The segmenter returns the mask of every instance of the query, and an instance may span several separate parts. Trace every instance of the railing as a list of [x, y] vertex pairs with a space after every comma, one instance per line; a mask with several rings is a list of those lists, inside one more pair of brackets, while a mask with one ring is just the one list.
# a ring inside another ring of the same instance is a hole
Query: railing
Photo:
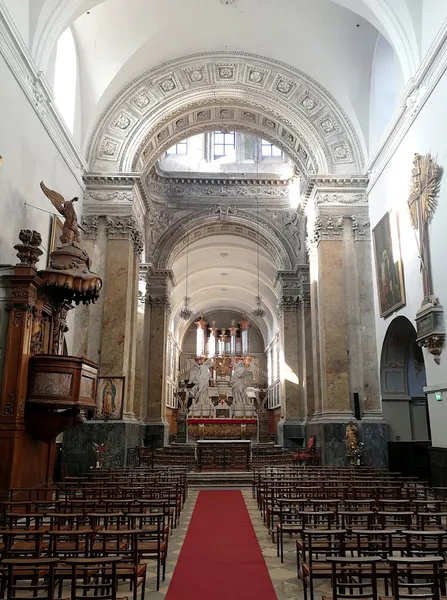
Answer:
[[268, 408], [271, 409], [277, 408], [281, 406], [281, 397], [280, 382], [279, 380], [274, 383], [268, 388]]

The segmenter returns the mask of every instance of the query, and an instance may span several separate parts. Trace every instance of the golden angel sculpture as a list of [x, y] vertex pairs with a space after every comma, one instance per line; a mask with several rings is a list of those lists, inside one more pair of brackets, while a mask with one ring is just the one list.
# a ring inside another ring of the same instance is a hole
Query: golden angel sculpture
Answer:
[[80, 238], [79, 227], [76, 213], [72, 204], [80, 199], [76, 196], [71, 200], [65, 200], [61, 194], [46, 187], [44, 183], [41, 181], [40, 186], [43, 192], [57, 210], [65, 219], [63, 226], [63, 231], [60, 240], [63, 245], [70, 245], [74, 243], [80, 243]]

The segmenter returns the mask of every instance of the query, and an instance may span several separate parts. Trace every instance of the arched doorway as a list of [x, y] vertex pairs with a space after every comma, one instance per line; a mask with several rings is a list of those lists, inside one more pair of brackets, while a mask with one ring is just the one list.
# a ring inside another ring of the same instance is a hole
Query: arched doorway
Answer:
[[388, 425], [389, 452], [390, 468], [408, 475], [419, 475], [426, 478], [428, 470], [428, 448], [431, 438], [427, 399], [423, 390], [426, 385], [426, 374], [423, 353], [416, 341], [416, 329], [406, 317], [400, 316], [391, 322], [387, 331], [383, 345], [381, 360], [381, 385], [383, 416]]

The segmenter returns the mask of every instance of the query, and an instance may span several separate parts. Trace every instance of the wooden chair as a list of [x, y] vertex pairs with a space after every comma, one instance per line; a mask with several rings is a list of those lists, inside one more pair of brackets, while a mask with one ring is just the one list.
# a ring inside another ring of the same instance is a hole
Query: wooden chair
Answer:
[[67, 559], [66, 563], [71, 571], [70, 579], [71, 585], [71, 600], [91, 600], [92, 596], [102, 600], [116, 600], [117, 596], [118, 581], [117, 576], [117, 564], [122, 560], [121, 556], [111, 557], [73, 558]]
[[307, 501], [302, 498], [291, 498], [289, 499], [278, 499], [280, 511], [279, 512], [279, 521], [276, 527], [276, 531], [277, 557], [279, 555], [282, 563], [284, 560], [284, 535], [297, 535], [301, 533], [303, 529], [303, 519], [301, 513]]
[[145, 563], [140, 562], [139, 543], [139, 537], [142, 531], [137, 530], [104, 530], [95, 532], [94, 535], [95, 540], [100, 540], [97, 545], [100, 549], [95, 550], [95, 554], [99, 554], [104, 557], [121, 556], [122, 561], [117, 564], [117, 576], [118, 580], [129, 581], [131, 592], [133, 589], [133, 600], [137, 600], [138, 589], [141, 585], [141, 600], [144, 600], [147, 566]]
[[422, 557], [389, 557], [388, 560], [391, 566], [391, 587], [394, 600], [398, 600], [412, 598], [417, 598], [417, 600], [440, 600], [440, 582], [439, 567], [445, 559], [441, 556], [424, 556]]
[[[160, 586], [160, 580], [165, 581], [167, 552], [168, 552], [168, 534], [166, 531], [166, 517], [164, 512], [158, 513], [145, 513], [144, 518], [145, 522], [139, 533], [138, 550], [138, 559], [156, 560], [156, 589], [159, 590]], [[149, 529], [155, 525], [155, 530]]]
[[330, 563], [332, 574], [331, 578], [332, 592], [332, 596], [323, 596], [323, 600], [337, 600], [340, 598], [357, 598], [373, 600], [377, 600], [378, 596], [376, 570], [376, 564], [381, 561], [381, 556], [375, 556], [343, 557], [332, 556], [328, 556], [326, 560]]
[[7, 600], [12, 600], [16, 598], [33, 600], [37, 598], [45, 598], [48, 600], [53, 600], [55, 588], [55, 569], [60, 559], [47, 557], [45, 558], [8, 558], [3, 560], [3, 564], [7, 571], [6, 582], [6, 596]]
[[342, 530], [328, 529], [330, 530], [304, 530], [303, 534], [305, 542], [303, 548], [303, 560], [301, 570], [304, 594], [304, 600], [308, 599], [308, 589], [310, 593], [310, 600], [314, 600], [314, 579], [330, 579], [332, 573], [332, 569], [326, 559], [330, 556], [340, 557], [345, 555], [345, 539], [346, 531]]

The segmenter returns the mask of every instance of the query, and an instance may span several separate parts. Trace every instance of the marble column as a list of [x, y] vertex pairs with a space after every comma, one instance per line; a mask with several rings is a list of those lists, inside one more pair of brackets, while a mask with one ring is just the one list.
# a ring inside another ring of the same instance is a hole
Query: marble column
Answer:
[[[315, 408], [313, 417], [309, 423], [309, 433], [316, 433], [318, 445], [322, 448], [323, 461], [328, 464], [340, 465], [348, 463], [344, 443], [344, 434], [347, 423], [357, 416], [361, 439], [365, 444], [365, 463], [383, 465], [387, 463], [386, 438], [386, 427], [381, 415], [373, 299], [372, 258], [366, 189], [367, 179], [358, 177], [346, 179], [324, 179], [312, 178], [309, 184], [307, 211], [308, 233], [307, 245], [309, 252], [313, 347], [315, 360], [313, 372], [315, 396]], [[354, 394], [358, 394], [360, 414], [355, 415]]]
[[313, 378], [311, 369], [312, 361], [309, 296], [309, 266], [300, 264], [293, 272], [279, 272], [277, 278], [277, 287], [280, 298], [278, 305], [278, 313], [280, 324], [280, 340], [283, 358], [281, 366], [281, 381], [282, 415], [286, 418], [279, 423], [279, 436], [285, 446], [301, 446], [304, 438], [304, 425], [309, 411], [313, 406]]
[[167, 445], [169, 433], [167, 420], [165, 416], [166, 410], [166, 386], [167, 368], [166, 355], [169, 321], [171, 311], [169, 299], [174, 282], [172, 271], [168, 270], [152, 270], [148, 271], [147, 278], [145, 320], [145, 341], [146, 351], [145, 360], [146, 374], [143, 395], [143, 400], [146, 404], [147, 410], [146, 440], [148, 444], [154, 444], [158, 446]]
[[140, 403], [135, 401], [137, 356], [138, 285], [139, 279], [140, 258], [143, 251], [144, 205], [136, 178], [86, 176], [87, 190], [84, 200], [83, 214], [81, 223], [84, 231], [83, 242], [93, 262], [94, 267], [103, 279], [103, 287], [99, 301], [94, 307], [77, 307], [75, 322], [75, 352], [100, 364], [100, 376], [124, 377], [124, 389], [122, 418], [104, 419], [97, 414], [94, 419], [87, 421], [83, 427], [67, 432], [64, 437], [63, 452], [70, 474], [87, 470], [92, 464], [92, 442], [104, 443], [111, 448], [105, 461], [112, 466], [126, 465], [128, 449], [135, 448], [141, 444], [143, 432]]

